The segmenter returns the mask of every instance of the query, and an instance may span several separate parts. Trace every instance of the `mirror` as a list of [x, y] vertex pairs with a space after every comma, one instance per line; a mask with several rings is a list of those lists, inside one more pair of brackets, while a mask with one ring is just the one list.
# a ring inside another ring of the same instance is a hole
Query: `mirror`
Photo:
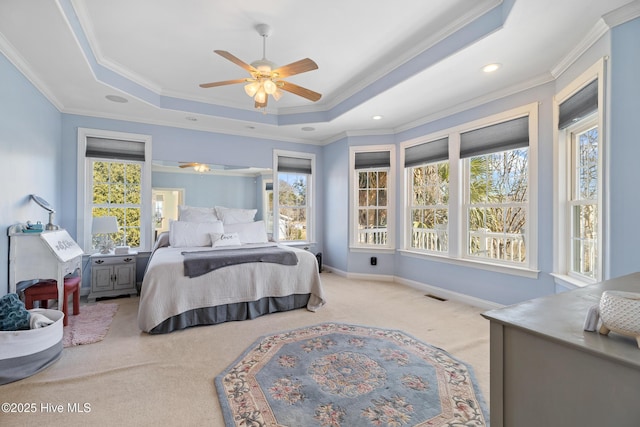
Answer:
[[152, 164], [152, 210], [154, 217], [154, 229], [157, 233], [169, 230], [169, 220], [178, 218], [178, 205], [185, 205], [199, 207], [208, 207], [221, 206], [233, 208], [257, 209], [256, 220], [265, 220], [269, 231], [272, 214], [272, 184], [273, 176], [272, 169], [226, 165], [204, 164], [193, 162], [182, 162], [154, 160]]

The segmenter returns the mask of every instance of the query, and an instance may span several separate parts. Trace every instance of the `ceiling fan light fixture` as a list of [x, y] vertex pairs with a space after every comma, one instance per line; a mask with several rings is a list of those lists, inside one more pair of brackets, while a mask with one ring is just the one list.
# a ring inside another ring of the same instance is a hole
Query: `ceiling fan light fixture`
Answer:
[[209, 171], [211, 169], [205, 164], [198, 164], [193, 167], [195, 171], [196, 171], [201, 173]]
[[266, 79], [263, 84], [263, 86], [264, 90], [267, 94], [272, 95], [276, 92], [277, 88], [276, 84], [271, 80], [270, 79]]
[[260, 84], [258, 81], [254, 81], [244, 86], [245, 91], [247, 95], [251, 97], [255, 96], [258, 91], [260, 88]]
[[267, 96], [267, 95], [263, 88], [261, 87], [257, 92], [255, 95], [255, 101], [260, 104], [264, 104], [266, 102]]
[[277, 101], [282, 97], [283, 93], [279, 88], [276, 88], [272, 95], [275, 100], [276, 101]]

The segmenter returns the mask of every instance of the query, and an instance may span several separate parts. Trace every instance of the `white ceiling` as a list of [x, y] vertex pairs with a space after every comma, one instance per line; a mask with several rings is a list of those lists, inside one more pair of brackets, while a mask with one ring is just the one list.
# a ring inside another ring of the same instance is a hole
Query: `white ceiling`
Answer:
[[[63, 112], [322, 145], [346, 134], [395, 132], [553, 79], [607, 29], [608, 17], [621, 15], [621, 7], [637, 12], [639, 1], [619, 0], [321, 0], [181, 0], [0, 0], [0, 50]], [[249, 63], [262, 57], [262, 40], [254, 26], [261, 23], [270, 24], [273, 33], [266, 40], [266, 57], [281, 66], [309, 56], [320, 68], [285, 79], [324, 95], [315, 103], [287, 92], [277, 103], [271, 98], [265, 115], [256, 110], [240, 84], [206, 89], [199, 88], [200, 83], [249, 77], [246, 71], [212, 52], [220, 48]], [[482, 73], [482, 66], [496, 62], [503, 66], [492, 74]], [[106, 100], [106, 95], [116, 95], [127, 99], [126, 104]], [[383, 120], [373, 121], [372, 115], [383, 115]]]

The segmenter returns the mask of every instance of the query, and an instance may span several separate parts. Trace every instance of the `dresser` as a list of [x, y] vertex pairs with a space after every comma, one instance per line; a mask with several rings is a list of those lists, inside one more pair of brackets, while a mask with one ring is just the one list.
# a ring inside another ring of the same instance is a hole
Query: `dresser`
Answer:
[[104, 254], [98, 253], [90, 256], [91, 280], [91, 290], [87, 301], [94, 302], [96, 298], [117, 296], [129, 294], [130, 295], [137, 295], [136, 276], [136, 264], [137, 252], [131, 252], [127, 254]]
[[483, 313], [484, 317], [490, 320], [490, 410], [492, 427], [549, 427], [562, 426], [601, 427], [605, 426], [634, 427], [640, 426], [640, 351], [635, 339], [611, 332], [608, 336], [583, 330], [585, 317], [590, 307], [598, 303], [603, 290], [619, 290], [640, 293], [640, 272], [574, 290]]
[[64, 287], [64, 276], [76, 272], [82, 277], [82, 259], [83, 251], [66, 230], [62, 229], [51, 231], [44, 231], [36, 233], [26, 233], [22, 231], [23, 226], [19, 224], [8, 228], [8, 232], [10, 244], [9, 255], [9, 293], [15, 293], [18, 282], [30, 280], [53, 279], [57, 280], [58, 286], [58, 301], [63, 301]]

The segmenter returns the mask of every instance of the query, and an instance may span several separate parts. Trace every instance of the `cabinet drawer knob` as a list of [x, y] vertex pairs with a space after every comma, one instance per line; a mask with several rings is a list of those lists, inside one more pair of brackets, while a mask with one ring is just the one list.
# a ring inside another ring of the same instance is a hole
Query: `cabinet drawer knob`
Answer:
[[95, 262], [96, 264], [100, 264], [104, 263], [104, 260], [96, 260]]
[[132, 258], [125, 258], [124, 260], [125, 262], [129, 262], [133, 260]]

